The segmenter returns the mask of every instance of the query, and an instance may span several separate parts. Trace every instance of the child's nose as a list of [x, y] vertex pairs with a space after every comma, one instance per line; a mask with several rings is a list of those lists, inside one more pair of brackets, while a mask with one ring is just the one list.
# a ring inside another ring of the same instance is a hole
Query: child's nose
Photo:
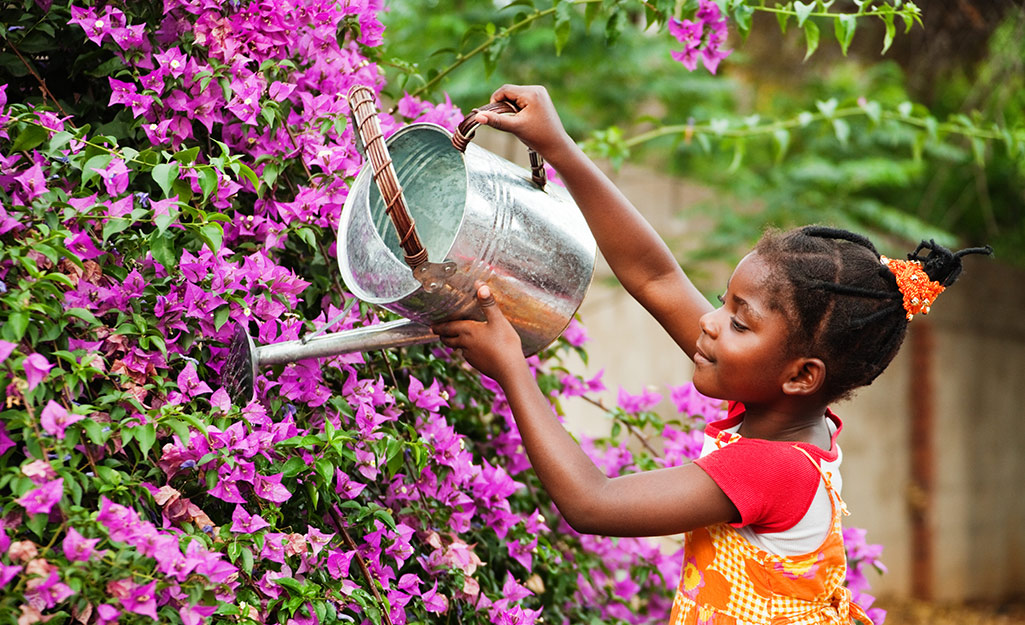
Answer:
[[715, 322], [715, 313], [718, 311], [711, 311], [701, 316], [699, 320], [699, 325], [702, 331], [713, 338], [718, 335], [717, 325]]

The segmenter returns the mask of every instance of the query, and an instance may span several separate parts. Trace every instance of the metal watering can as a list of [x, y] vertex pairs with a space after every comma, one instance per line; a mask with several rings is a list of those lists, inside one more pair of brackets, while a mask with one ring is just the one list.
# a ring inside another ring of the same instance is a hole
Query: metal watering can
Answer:
[[[256, 374], [262, 366], [351, 353], [428, 343], [439, 339], [429, 328], [432, 323], [463, 318], [483, 319], [476, 302], [477, 284], [489, 284], [501, 309], [520, 336], [525, 356], [534, 354], [555, 340], [568, 325], [585, 296], [593, 274], [597, 246], [581, 213], [566, 190], [547, 183], [541, 158], [530, 150], [531, 172], [471, 143], [476, 128], [475, 113], [465, 117], [454, 135], [439, 125], [415, 122], [396, 131], [386, 142], [382, 137], [371, 90], [357, 85], [348, 94], [358, 146], [368, 160], [350, 187], [337, 230], [337, 259], [344, 283], [357, 298], [403, 316], [401, 320], [256, 347], [245, 328], [238, 327], [222, 376], [234, 401], [252, 399]], [[478, 109], [514, 113], [517, 108], [503, 101]]]

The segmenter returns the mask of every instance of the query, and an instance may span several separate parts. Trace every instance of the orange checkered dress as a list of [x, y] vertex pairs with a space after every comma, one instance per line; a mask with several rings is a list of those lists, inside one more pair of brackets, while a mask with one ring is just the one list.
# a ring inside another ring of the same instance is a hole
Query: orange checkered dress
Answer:
[[686, 556], [670, 619], [670, 625], [848, 625], [855, 623], [873, 625], [862, 609], [851, 601], [851, 593], [843, 584], [846, 573], [846, 556], [842, 539], [841, 512], [846, 514], [846, 507], [817, 462], [802, 449], [821, 474], [831, 496], [832, 508], [831, 530], [819, 550], [800, 556], [783, 556], [769, 553], [753, 545], [728, 524], [720, 524], [692, 531], [686, 535]]

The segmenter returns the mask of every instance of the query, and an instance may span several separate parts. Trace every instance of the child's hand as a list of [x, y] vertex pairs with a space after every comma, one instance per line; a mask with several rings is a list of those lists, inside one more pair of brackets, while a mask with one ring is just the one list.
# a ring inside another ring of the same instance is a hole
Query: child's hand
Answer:
[[565, 130], [546, 89], [540, 86], [528, 86], [506, 85], [494, 92], [491, 98], [491, 102], [508, 101], [516, 105], [521, 111], [513, 115], [504, 114], [488, 111], [478, 113], [475, 120], [479, 123], [514, 134], [525, 144], [554, 165], [562, 149], [575, 145]]
[[434, 325], [432, 329], [445, 345], [461, 350], [466, 361], [479, 371], [501, 383], [504, 377], [520, 366], [525, 366], [525, 359], [523, 355], [521, 341], [518, 334], [497, 306], [488, 286], [479, 286], [477, 293], [477, 302], [484, 313], [486, 321], [482, 322], [469, 320], [445, 322]]

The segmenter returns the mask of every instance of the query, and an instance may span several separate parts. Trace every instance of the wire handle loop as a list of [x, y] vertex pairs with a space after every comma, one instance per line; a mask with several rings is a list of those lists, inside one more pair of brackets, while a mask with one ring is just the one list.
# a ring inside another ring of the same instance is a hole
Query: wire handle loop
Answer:
[[[497, 101], [475, 109], [459, 124], [453, 136], [452, 141], [453, 147], [464, 153], [468, 144], [473, 138], [476, 130], [480, 124], [475, 120], [477, 112], [497, 112], [501, 114], [516, 114], [520, 109], [509, 100]], [[535, 151], [528, 148], [532, 182], [543, 190], [547, 182], [547, 178], [544, 168], [544, 159]]]
[[374, 101], [374, 93], [366, 85], [354, 85], [349, 91], [347, 96], [358, 144], [371, 164], [373, 178], [385, 202], [386, 211], [394, 226], [407, 263], [413, 271], [428, 261], [428, 253], [420, 240], [415, 228], [415, 222], [410, 215], [377, 117], [378, 111]]

